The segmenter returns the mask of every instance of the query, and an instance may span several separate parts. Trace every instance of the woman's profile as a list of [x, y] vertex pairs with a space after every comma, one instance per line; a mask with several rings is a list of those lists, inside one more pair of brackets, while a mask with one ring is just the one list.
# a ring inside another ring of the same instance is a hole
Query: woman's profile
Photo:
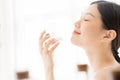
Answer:
[[[118, 55], [118, 50], [120, 46], [120, 5], [117, 4], [112, 2], [100, 0], [101, 1], [96, 1], [92, 2], [88, 8], [77, 22], [74, 23], [75, 27], [72, 33], [71, 41], [72, 43], [73, 44], [84, 49], [86, 53], [91, 66], [92, 66], [95, 75], [94, 76], [95, 80], [109, 80], [107, 74], [108, 73], [115, 68], [120, 66], [120, 59]], [[53, 71], [54, 69], [54, 65], [52, 55], [54, 51], [59, 44], [59, 42], [58, 40], [54, 38], [50, 39], [50, 34], [45, 31], [44, 30], [41, 34], [40, 39], [39, 37], [40, 52], [43, 59], [45, 70], [46, 76], [46, 80], [54, 80], [54, 75]], [[52, 46], [49, 50], [49, 48], [52, 44]]]

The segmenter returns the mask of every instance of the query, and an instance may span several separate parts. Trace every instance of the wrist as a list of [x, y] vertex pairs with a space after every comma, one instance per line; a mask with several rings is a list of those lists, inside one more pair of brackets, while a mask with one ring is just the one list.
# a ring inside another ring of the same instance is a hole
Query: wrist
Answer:
[[54, 69], [54, 67], [52, 66], [45, 66], [44, 68], [46, 72], [52, 72]]
[[54, 71], [53, 67], [51, 68], [49, 68], [45, 69], [46, 80], [54, 80]]
[[44, 66], [45, 69], [49, 70], [54, 68], [54, 64], [52, 63], [45, 63]]

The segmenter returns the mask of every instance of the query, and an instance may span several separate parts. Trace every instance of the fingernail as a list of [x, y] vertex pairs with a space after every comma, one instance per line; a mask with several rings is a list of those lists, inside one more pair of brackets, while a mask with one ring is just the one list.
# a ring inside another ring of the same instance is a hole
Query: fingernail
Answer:
[[50, 37], [50, 34], [48, 33], [47, 32], [46, 37]]
[[51, 34], [47, 33], [46, 36], [49, 36]]

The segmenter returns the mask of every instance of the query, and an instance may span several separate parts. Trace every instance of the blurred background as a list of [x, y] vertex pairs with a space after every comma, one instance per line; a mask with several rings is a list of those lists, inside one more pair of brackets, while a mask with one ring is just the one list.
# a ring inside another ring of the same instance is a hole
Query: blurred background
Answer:
[[[60, 44], [54, 53], [55, 71], [55, 79], [58, 80], [77, 80], [81, 79], [80, 74], [82, 74], [78, 71], [84, 71], [88, 73], [83, 75], [89, 78], [89, 80], [91, 79], [90, 75], [92, 74], [92, 69], [89, 67], [85, 67], [89, 65], [89, 63], [83, 49], [78, 48], [75, 46], [71, 44], [70, 39], [74, 26], [74, 22], [80, 18], [81, 14], [89, 5], [93, 0], [0, 0], [0, 80], [17, 80], [18, 76], [17, 73], [27, 71], [29, 76], [29, 80], [45, 80], [43, 63], [39, 52], [39, 46], [38, 42], [40, 34], [43, 30], [45, 30], [50, 33], [53, 33], [55, 37], [61, 38], [60, 43]], [[113, 1], [117, 3], [120, 3], [120, 1], [118, 0], [110, 0], [108, 1]], [[82, 68], [82, 70], [77, 70], [77, 68], [81, 68], [81, 66], [79, 65], [82, 65], [85, 69]]]

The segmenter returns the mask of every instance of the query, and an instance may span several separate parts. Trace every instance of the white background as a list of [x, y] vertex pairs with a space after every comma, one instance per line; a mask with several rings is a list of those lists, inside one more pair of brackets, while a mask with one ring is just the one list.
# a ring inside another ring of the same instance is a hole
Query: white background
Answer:
[[[55, 51], [53, 57], [54, 55], [55, 67], [55, 79], [58, 80], [77, 80], [79, 75], [77, 74], [76, 69], [76, 65], [79, 64], [88, 64], [87, 59], [85, 55], [83, 50], [71, 44], [70, 39], [74, 26], [74, 22], [80, 18], [81, 12], [83, 12], [87, 7], [90, 3], [90, 2], [95, 0], [0, 0], [0, 51], [0, 74], [3, 76], [0, 76], [0, 80], [15, 80], [15, 73], [16, 71], [25, 70], [29, 70], [30, 72], [30, 76], [31, 80], [45, 80], [44, 71], [42, 60], [39, 52], [38, 41], [40, 33], [45, 29], [49, 32], [54, 34], [58, 37], [62, 38], [62, 39], [59, 46]], [[118, 2], [120, 1], [118, 0], [112, 0]]]

